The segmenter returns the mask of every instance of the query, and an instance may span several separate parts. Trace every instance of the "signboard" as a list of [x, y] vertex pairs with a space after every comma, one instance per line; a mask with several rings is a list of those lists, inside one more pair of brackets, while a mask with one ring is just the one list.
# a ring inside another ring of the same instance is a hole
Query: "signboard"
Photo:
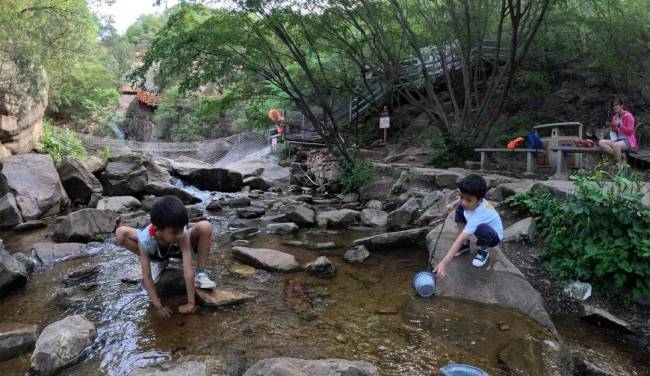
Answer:
[[277, 145], [278, 141], [276, 137], [274, 137], [273, 139], [272, 137], [271, 143], [273, 146]]
[[380, 120], [380, 129], [386, 129], [390, 127], [390, 117], [381, 117]]

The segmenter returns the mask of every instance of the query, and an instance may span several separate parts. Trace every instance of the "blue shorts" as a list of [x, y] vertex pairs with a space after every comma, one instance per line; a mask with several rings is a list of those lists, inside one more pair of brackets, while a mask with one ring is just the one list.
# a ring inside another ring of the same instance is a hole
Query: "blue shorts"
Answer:
[[[483, 223], [478, 225], [474, 234], [477, 239], [477, 246], [482, 247], [488, 248], [497, 246], [501, 242], [498, 234], [492, 227], [488, 225]], [[455, 222], [458, 223], [466, 224], [467, 222], [464, 215], [464, 208], [459, 204], [455, 211]]]

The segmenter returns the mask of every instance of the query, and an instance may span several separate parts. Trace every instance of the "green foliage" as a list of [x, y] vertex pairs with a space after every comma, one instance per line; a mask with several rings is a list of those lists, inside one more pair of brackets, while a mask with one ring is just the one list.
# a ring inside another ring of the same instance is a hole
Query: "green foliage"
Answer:
[[106, 164], [111, 155], [111, 151], [110, 147], [106, 146], [101, 151], [99, 157], [104, 165], [105, 164]]
[[64, 157], [71, 157], [77, 159], [84, 159], [88, 157], [88, 155], [81, 141], [70, 131], [63, 129], [58, 129], [53, 126], [49, 120], [45, 120], [44, 129], [41, 141], [43, 146], [42, 151], [50, 155], [55, 165], [58, 165]]
[[437, 167], [449, 167], [462, 165], [467, 160], [473, 158], [476, 141], [465, 134], [461, 133], [457, 134], [451, 134], [443, 131], [439, 128], [435, 127], [430, 129], [422, 136], [428, 141], [428, 145], [430, 149], [429, 158], [429, 163]]
[[549, 191], [542, 188], [534, 190], [526, 194], [518, 194], [508, 199], [507, 203], [515, 208], [532, 214], [546, 239], [547, 248], [543, 255], [547, 265], [559, 279], [588, 281], [597, 289], [605, 293], [621, 293], [627, 299], [635, 299], [650, 293], [650, 208], [642, 203], [643, 191], [641, 178], [637, 175], [630, 178], [610, 175], [602, 171], [597, 171], [592, 175], [583, 173], [573, 177], [576, 185], [576, 191], [566, 199], [555, 198]]
[[359, 192], [375, 175], [375, 169], [372, 162], [359, 158], [352, 158], [350, 162], [342, 160], [340, 164], [342, 173], [342, 183], [344, 192]]
[[288, 158], [289, 158], [290, 152], [290, 144], [285, 140], [277, 145], [277, 153], [279, 160], [284, 160]]

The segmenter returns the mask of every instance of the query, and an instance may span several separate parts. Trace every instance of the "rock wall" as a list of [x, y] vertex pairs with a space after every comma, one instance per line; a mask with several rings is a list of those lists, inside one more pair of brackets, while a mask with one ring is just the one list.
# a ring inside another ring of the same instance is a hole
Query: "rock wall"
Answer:
[[141, 104], [138, 100], [133, 100], [129, 105], [126, 114], [125, 122], [122, 128], [124, 130], [126, 138], [130, 140], [145, 142], [158, 140], [161, 136], [161, 132], [154, 120], [154, 112], [151, 108]]
[[[19, 87], [10, 94], [0, 92], [0, 159], [16, 154], [27, 153], [40, 147], [39, 143], [43, 132], [43, 118], [47, 105], [48, 91], [45, 83], [36, 98], [29, 95], [26, 90]], [[15, 67], [7, 63], [2, 66], [0, 70], [10, 75], [15, 71]], [[43, 79], [45, 79], [45, 73], [43, 73]]]

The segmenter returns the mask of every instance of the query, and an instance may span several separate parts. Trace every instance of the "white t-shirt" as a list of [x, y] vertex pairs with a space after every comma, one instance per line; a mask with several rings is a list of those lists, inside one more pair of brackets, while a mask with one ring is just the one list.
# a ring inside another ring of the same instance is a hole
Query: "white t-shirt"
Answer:
[[464, 228], [463, 232], [467, 234], [474, 234], [477, 228], [480, 224], [484, 224], [488, 225], [495, 230], [498, 235], [500, 240], [503, 240], [504, 232], [502, 222], [500, 216], [493, 206], [484, 198], [477, 208], [473, 210], [464, 210], [464, 216], [467, 223]]

